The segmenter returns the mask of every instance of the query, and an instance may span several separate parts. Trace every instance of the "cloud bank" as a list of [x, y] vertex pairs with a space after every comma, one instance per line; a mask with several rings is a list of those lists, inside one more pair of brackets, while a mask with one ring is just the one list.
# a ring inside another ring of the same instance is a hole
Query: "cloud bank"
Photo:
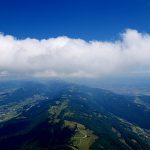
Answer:
[[36, 39], [27, 38], [22, 40], [17, 39], [13, 36], [0, 34], [0, 76], [15, 75], [25, 76], [40, 77], [98, 77], [102, 76], [115, 74], [120, 73], [124, 73], [141, 72], [149, 72], [150, 68], [150, 34], [140, 33], [135, 30], [128, 29], [125, 33], [121, 34], [121, 39], [117, 41], [109, 42], [111, 41], [93, 41], [87, 42], [81, 39], [74, 39], [64, 36], [55, 38], [45, 39], [40, 40]]

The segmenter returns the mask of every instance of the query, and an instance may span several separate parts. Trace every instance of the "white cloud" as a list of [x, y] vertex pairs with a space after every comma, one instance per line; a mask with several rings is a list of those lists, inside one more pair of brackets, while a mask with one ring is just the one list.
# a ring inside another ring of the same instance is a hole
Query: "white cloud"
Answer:
[[150, 69], [150, 35], [141, 33], [135, 30], [128, 29], [125, 33], [122, 34], [122, 39], [117, 41], [111, 42], [93, 41], [87, 42], [81, 39], [73, 39], [66, 37], [62, 37], [46, 39], [41, 40], [33, 39], [28, 38], [23, 40], [19, 40], [12, 36], [0, 34], [0, 75], [8, 74], [7, 75], [15, 74], [23, 76], [50, 77], [97, 77], [110, 74], [132, 72], [136, 72], [145, 70], [147, 73]]

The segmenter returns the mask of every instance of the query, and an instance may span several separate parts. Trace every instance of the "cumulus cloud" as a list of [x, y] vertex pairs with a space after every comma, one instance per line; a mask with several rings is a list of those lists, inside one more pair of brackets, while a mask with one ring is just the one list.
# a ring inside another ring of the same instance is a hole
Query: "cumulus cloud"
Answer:
[[113, 42], [107, 41], [103, 42], [103, 41], [87, 41], [80, 39], [74, 39], [64, 36], [55, 38], [45, 39], [40, 40], [28, 38], [21, 40], [9, 35], [0, 34], [0, 76], [9, 75], [14, 75], [40, 77], [97, 77], [119, 73], [133, 72], [144, 71], [148, 72], [150, 69], [150, 34], [140, 33], [135, 30], [128, 29], [126, 32], [121, 35], [121, 39]]

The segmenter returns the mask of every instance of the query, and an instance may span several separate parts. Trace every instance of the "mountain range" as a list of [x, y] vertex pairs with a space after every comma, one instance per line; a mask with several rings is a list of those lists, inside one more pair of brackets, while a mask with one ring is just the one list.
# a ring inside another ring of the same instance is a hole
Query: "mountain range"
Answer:
[[99, 88], [92, 88], [87, 86], [70, 83], [62, 81], [52, 80], [42, 80], [38, 81], [1, 81], [0, 84], [0, 149], [5, 150], [79, 150], [99, 150], [103, 149], [110, 150], [150, 150], [150, 96], [142, 95], [123, 95]]

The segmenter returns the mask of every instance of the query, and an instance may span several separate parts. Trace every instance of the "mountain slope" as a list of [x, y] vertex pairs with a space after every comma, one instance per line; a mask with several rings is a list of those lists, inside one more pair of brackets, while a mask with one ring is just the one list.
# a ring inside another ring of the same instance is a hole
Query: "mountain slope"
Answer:
[[150, 121], [148, 120], [150, 117], [150, 109], [145, 104], [136, 102], [137, 97], [118, 95], [106, 90], [98, 89], [57, 81], [42, 81], [38, 82], [21, 82], [16, 85], [16, 83], [10, 87], [11, 86], [6, 86], [1, 85], [0, 101], [0, 105], [1, 109], [0, 114], [0, 147], [4, 150], [13, 150], [21, 149], [25, 150], [34, 149], [40, 150], [55, 149], [94, 149], [92, 150], [101, 149], [108, 149], [141, 150], [148, 150], [150, 147]]

